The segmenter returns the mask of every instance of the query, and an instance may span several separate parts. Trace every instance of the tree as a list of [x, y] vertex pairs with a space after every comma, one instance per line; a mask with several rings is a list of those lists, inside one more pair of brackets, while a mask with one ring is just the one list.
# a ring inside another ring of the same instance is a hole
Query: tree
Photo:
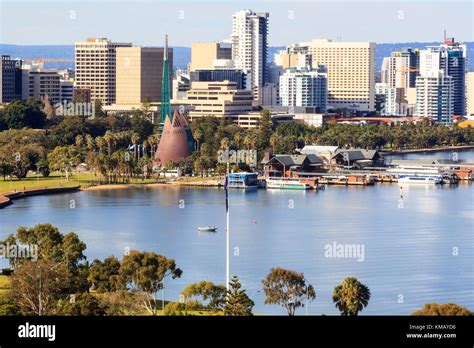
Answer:
[[97, 259], [93, 261], [89, 268], [88, 276], [88, 280], [92, 289], [98, 292], [108, 292], [115, 291], [121, 288], [120, 283], [118, 277], [119, 277], [120, 263], [118, 259], [114, 256], [106, 257], [103, 262]]
[[224, 309], [224, 314], [227, 316], [251, 316], [254, 303], [247, 295], [244, 290], [241, 290], [241, 285], [237, 276], [233, 276], [230, 282], [230, 288], [228, 292], [227, 291], [226, 301]]
[[78, 294], [70, 295], [68, 299], [63, 300], [59, 300], [57, 304], [57, 315], [74, 316], [104, 316], [106, 313], [106, 309], [96, 297], [90, 294], [86, 293], [82, 293]]
[[7, 105], [5, 109], [4, 120], [8, 128], [19, 129], [27, 127], [28, 128], [43, 128], [45, 124], [46, 115], [42, 111], [40, 107], [40, 103], [32, 99], [30, 99], [27, 101], [14, 100]]
[[226, 287], [222, 285], [216, 285], [209, 281], [200, 281], [202, 282], [193, 283], [186, 286], [181, 293], [187, 302], [191, 300], [197, 305], [197, 307], [206, 309], [212, 311], [220, 310], [224, 305], [226, 301]]
[[272, 268], [269, 273], [263, 281], [263, 289], [266, 296], [265, 300], [265, 304], [277, 304], [282, 306], [286, 309], [289, 316], [294, 316], [297, 308], [304, 307], [306, 301], [312, 301], [316, 298], [316, 293], [312, 285], [306, 283], [303, 273], [298, 273], [294, 271], [281, 268]]
[[368, 287], [361, 283], [354, 277], [347, 277], [343, 282], [334, 288], [333, 295], [333, 301], [343, 316], [357, 316], [360, 311], [367, 306], [370, 299], [370, 291]]
[[270, 138], [272, 134], [272, 130], [273, 126], [272, 120], [271, 113], [268, 109], [264, 109], [261, 113], [261, 116], [259, 120], [258, 129], [258, 150], [261, 151], [265, 150], [269, 145]]
[[6, 294], [8, 295], [4, 295], [0, 296], [0, 316], [18, 316], [20, 313], [20, 308], [15, 301], [11, 294]]
[[[49, 261], [67, 268], [70, 274], [71, 278], [68, 283], [70, 286], [70, 292], [81, 291], [86, 291], [88, 288], [85, 276], [87, 269], [86, 258], [83, 252], [86, 248], [86, 246], [73, 231], [65, 235], [61, 234], [58, 229], [50, 224], [36, 224], [33, 228], [21, 227], [17, 229], [16, 235], [8, 235], [9, 245], [16, 244], [18, 247], [27, 245], [37, 247], [36, 251], [37, 255], [33, 255], [33, 259]], [[15, 267], [22, 266], [24, 262], [29, 261], [26, 259], [15, 259]]]
[[81, 162], [81, 156], [76, 146], [71, 145], [69, 146], [58, 146], [52, 151], [48, 154], [48, 161], [50, 170], [54, 170], [65, 171], [67, 180], [69, 177], [69, 172], [71, 172], [73, 167]]
[[439, 304], [435, 303], [430, 303], [424, 305], [422, 309], [413, 312], [411, 315], [416, 316], [464, 316], [473, 315], [474, 313], [471, 312], [465, 307], [460, 306], [454, 303]]
[[69, 287], [70, 278], [68, 269], [64, 264], [58, 263], [48, 260], [41, 260], [37, 261], [27, 261], [19, 268], [17, 268], [11, 277], [11, 288], [15, 290], [11, 293], [15, 302], [23, 315], [35, 315], [39, 316], [55, 314], [55, 307], [58, 300], [65, 298]]
[[119, 273], [122, 280], [127, 287], [133, 291], [138, 292], [142, 295], [144, 308], [153, 315], [156, 315], [158, 306], [157, 295], [158, 290], [162, 289], [164, 279], [170, 276], [174, 279], [181, 276], [182, 272], [176, 265], [174, 260], [152, 252], [139, 252], [134, 250], [125, 255], [121, 263]]

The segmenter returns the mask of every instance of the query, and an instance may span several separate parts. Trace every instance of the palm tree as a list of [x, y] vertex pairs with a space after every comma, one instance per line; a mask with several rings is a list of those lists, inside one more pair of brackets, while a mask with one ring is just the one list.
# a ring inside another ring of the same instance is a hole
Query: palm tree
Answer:
[[83, 145], [84, 141], [84, 137], [81, 135], [77, 135], [75, 139], [75, 145], [79, 148]]
[[89, 134], [87, 134], [85, 138], [86, 144], [86, 146], [89, 151], [93, 151], [95, 146], [95, 142], [93, 137]]
[[370, 299], [370, 291], [368, 287], [361, 283], [354, 277], [348, 277], [342, 281], [342, 283], [335, 287], [333, 293], [333, 301], [343, 316], [357, 316], [362, 309], [367, 306]]
[[107, 130], [104, 136], [104, 138], [107, 144], [108, 148], [108, 156], [111, 156], [111, 148], [113, 137], [113, 135], [111, 131], [109, 130]]
[[136, 148], [138, 146], [136, 146], [139, 139], [139, 134], [135, 133], [134, 132], [131, 136], [131, 141], [134, 147], [134, 156], [135, 160], [137, 157], [137, 153]]
[[193, 136], [197, 143], [197, 151], [199, 151], [199, 146], [202, 140], [203, 135], [202, 131], [198, 128], [193, 132]]
[[102, 148], [105, 146], [105, 142], [106, 143], [104, 138], [99, 136], [97, 137], [96, 137], [95, 141], [97, 145], [99, 148], [99, 152], [102, 152]]

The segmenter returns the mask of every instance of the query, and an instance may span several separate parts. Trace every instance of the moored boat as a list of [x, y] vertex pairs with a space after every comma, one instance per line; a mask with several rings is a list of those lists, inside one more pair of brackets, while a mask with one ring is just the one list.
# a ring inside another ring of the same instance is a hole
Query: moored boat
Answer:
[[443, 183], [442, 182], [442, 176], [438, 176], [434, 175], [433, 176], [421, 175], [403, 175], [398, 178], [398, 183], [401, 184], [430, 184], [434, 185]]
[[311, 188], [311, 186], [307, 183], [300, 182], [300, 180], [290, 179], [267, 179], [266, 182], [266, 188], [269, 189], [289, 189], [302, 190], [306, 190]]
[[230, 173], [228, 176], [228, 187], [230, 188], [247, 190], [256, 189], [258, 188], [258, 174], [256, 173], [248, 173], [242, 172], [244, 173]]

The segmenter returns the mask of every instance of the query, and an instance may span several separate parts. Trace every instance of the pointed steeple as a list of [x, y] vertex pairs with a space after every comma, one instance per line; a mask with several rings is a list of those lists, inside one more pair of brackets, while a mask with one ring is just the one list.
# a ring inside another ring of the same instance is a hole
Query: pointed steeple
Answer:
[[161, 100], [161, 116], [159, 128], [160, 131], [163, 130], [164, 124], [167, 117], [171, 120], [172, 116], [171, 112], [170, 93], [170, 76], [169, 72], [168, 49], [168, 36], [166, 33], [165, 38], [165, 43], [163, 61], [162, 85]]

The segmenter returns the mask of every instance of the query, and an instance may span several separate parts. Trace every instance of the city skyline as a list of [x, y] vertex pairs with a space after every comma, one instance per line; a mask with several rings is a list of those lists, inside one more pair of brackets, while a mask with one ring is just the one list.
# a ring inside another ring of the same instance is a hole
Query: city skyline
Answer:
[[[411, 3], [404, 1], [338, 1], [334, 2], [320, 1], [233, 1], [224, 3], [208, 0], [205, 6], [187, 1], [103, 1], [95, 2], [80, 0], [63, 3], [52, 1], [17, 1], [1, 0], [0, 5], [2, 16], [1, 43], [30, 45], [51, 44], [71, 44], [89, 37], [105, 37], [117, 41], [131, 41], [135, 45], [152, 46], [161, 45], [162, 36], [169, 32], [171, 46], [191, 46], [192, 42], [225, 40], [230, 38], [232, 29], [232, 14], [242, 9], [251, 9], [256, 12], [269, 12], [269, 46], [278, 46], [319, 38], [326, 38], [336, 41], [368, 41], [380, 43], [413, 42], [426, 42], [441, 41], [445, 29], [447, 36], [455, 37], [459, 41], [473, 41], [473, 35], [469, 24], [472, 20], [472, 3], [468, 1], [418, 1]], [[20, 20], [25, 23], [21, 32], [16, 31], [16, 24]], [[58, 26], [68, 30], [57, 31]], [[439, 25], [440, 20], [442, 16], [443, 26]], [[211, 5], [216, 11], [209, 11]], [[336, 26], [334, 18], [339, 18]]]

